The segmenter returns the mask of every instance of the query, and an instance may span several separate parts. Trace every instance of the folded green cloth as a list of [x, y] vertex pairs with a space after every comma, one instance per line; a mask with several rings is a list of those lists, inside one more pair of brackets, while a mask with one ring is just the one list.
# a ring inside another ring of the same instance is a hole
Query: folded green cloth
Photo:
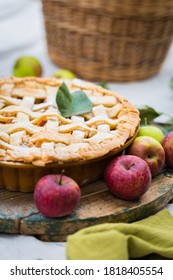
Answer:
[[173, 259], [173, 218], [167, 209], [165, 209], [152, 216], [136, 222], [130, 223], [106, 223], [99, 225], [93, 226], [83, 229], [72, 235], [69, 235], [67, 239], [66, 255], [68, 260], [124, 260], [140, 258], [148, 255], [154, 253], [166, 258]]

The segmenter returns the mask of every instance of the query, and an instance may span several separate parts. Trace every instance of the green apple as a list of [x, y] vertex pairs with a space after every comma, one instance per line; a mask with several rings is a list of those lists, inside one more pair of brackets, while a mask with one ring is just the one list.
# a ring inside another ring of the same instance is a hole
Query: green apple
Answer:
[[76, 75], [74, 73], [69, 70], [65, 69], [58, 69], [53, 75], [53, 77], [57, 78], [68, 79], [72, 79], [76, 78]]
[[18, 77], [34, 76], [39, 77], [42, 75], [42, 67], [38, 59], [32, 56], [23, 56], [19, 58], [18, 58], [15, 63], [13, 67], [13, 76]]
[[136, 136], [149, 136], [154, 138], [161, 143], [164, 137], [164, 135], [161, 129], [156, 126], [152, 125], [147, 125], [145, 126], [141, 126], [139, 129], [138, 135]]

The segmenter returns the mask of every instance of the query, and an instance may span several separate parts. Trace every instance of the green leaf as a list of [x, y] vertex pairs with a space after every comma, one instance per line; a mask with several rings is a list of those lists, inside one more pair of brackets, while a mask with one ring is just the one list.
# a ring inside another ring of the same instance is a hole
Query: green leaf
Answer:
[[164, 129], [168, 132], [173, 131], [173, 125], [168, 125], [170, 126], [164, 126]]
[[90, 100], [85, 93], [86, 92], [80, 91], [77, 91], [73, 92], [73, 101], [71, 105], [71, 114], [73, 115], [77, 115], [89, 112], [92, 110], [92, 104]]
[[56, 96], [56, 102], [59, 109], [62, 115], [63, 115], [68, 111], [71, 106], [71, 105], [73, 98], [68, 89], [68, 88], [64, 82], [63, 82], [59, 88]]
[[104, 82], [98, 82], [98, 85], [108, 90], [109, 90], [109, 89], [108, 85]]
[[138, 109], [140, 113], [141, 123], [141, 124], [145, 124], [147, 120], [148, 125], [151, 121], [152, 121], [157, 117], [163, 114], [159, 112], [158, 112], [153, 108], [147, 105], [145, 105], [138, 108]]
[[162, 130], [162, 131], [165, 136], [168, 132], [173, 131], [173, 122], [171, 118], [170, 120], [169, 120], [166, 122], [159, 122], [154, 120], [151, 124], [152, 124], [158, 127]]
[[171, 127], [169, 126], [167, 126], [162, 124], [158, 124], [154, 122], [151, 124], [159, 128], [159, 130], [160, 128], [164, 135], [166, 135], [168, 133], [169, 129], [167, 129]]
[[64, 117], [70, 117], [74, 115], [78, 115], [86, 113], [91, 111], [92, 109], [92, 104], [90, 100], [85, 93], [85, 92], [79, 90], [72, 93], [71, 94], [65, 83], [63, 82], [59, 88], [56, 97], [56, 102], [59, 110]]

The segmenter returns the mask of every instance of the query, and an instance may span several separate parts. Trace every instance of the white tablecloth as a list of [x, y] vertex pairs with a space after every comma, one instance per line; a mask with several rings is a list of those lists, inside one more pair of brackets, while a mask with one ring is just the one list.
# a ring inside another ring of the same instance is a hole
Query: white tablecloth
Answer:
[[[44, 70], [44, 76], [51, 76], [57, 68], [50, 60], [47, 53], [43, 20], [41, 8], [41, 4], [39, 0], [1, 0], [0, 3], [0, 77], [11, 76], [12, 74], [12, 68], [15, 60], [22, 55], [32, 55], [36, 57], [40, 60]], [[173, 74], [173, 46], [169, 52], [161, 71], [158, 75], [144, 81], [125, 83], [109, 83], [110, 88], [118, 92], [125, 97], [135, 105], [137, 106], [146, 104], [152, 106], [158, 111], [167, 113], [173, 115], [173, 92], [169, 86], [169, 82]], [[31, 236], [0, 234], [0, 259], [61, 259], [61, 260], [65, 259], [65, 243], [51, 242], [43, 242]], [[167, 207], [173, 216], [173, 205], [169, 204]]]

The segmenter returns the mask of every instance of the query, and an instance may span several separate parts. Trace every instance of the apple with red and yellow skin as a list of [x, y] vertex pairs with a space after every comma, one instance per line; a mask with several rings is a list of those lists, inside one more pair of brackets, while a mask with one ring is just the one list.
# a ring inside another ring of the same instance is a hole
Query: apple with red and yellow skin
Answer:
[[127, 200], [134, 200], [139, 198], [145, 193], [146, 193], [150, 186], [151, 185], [152, 177], [148, 164], [144, 160], [139, 157], [131, 155], [121, 155], [112, 160], [106, 168], [104, 176], [105, 182], [111, 193], [115, 196], [122, 199]]
[[164, 149], [165, 153], [165, 162], [168, 167], [172, 169], [173, 169], [173, 131], [169, 132], [168, 132], [165, 136], [162, 142], [162, 145]]
[[160, 172], [163, 167], [165, 163], [165, 153], [163, 148], [161, 144], [157, 140], [152, 137], [146, 136], [140, 136], [136, 137], [132, 144], [126, 149], [125, 154], [134, 155], [138, 156], [144, 160], [145, 160], [149, 167], [152, 175], [153, 176], [157, 175]]
[[50, 218], [62, 217], [71, 213], [78, 205], [80, 201], [81, 193], [80, 188], [76, 182], [71, 178], [67, 176], [60, 174], [51, 174], [42, 177], [37, 183], [34, 192], [34, 200], [37, 207], [40, 212], [44, 215]]

